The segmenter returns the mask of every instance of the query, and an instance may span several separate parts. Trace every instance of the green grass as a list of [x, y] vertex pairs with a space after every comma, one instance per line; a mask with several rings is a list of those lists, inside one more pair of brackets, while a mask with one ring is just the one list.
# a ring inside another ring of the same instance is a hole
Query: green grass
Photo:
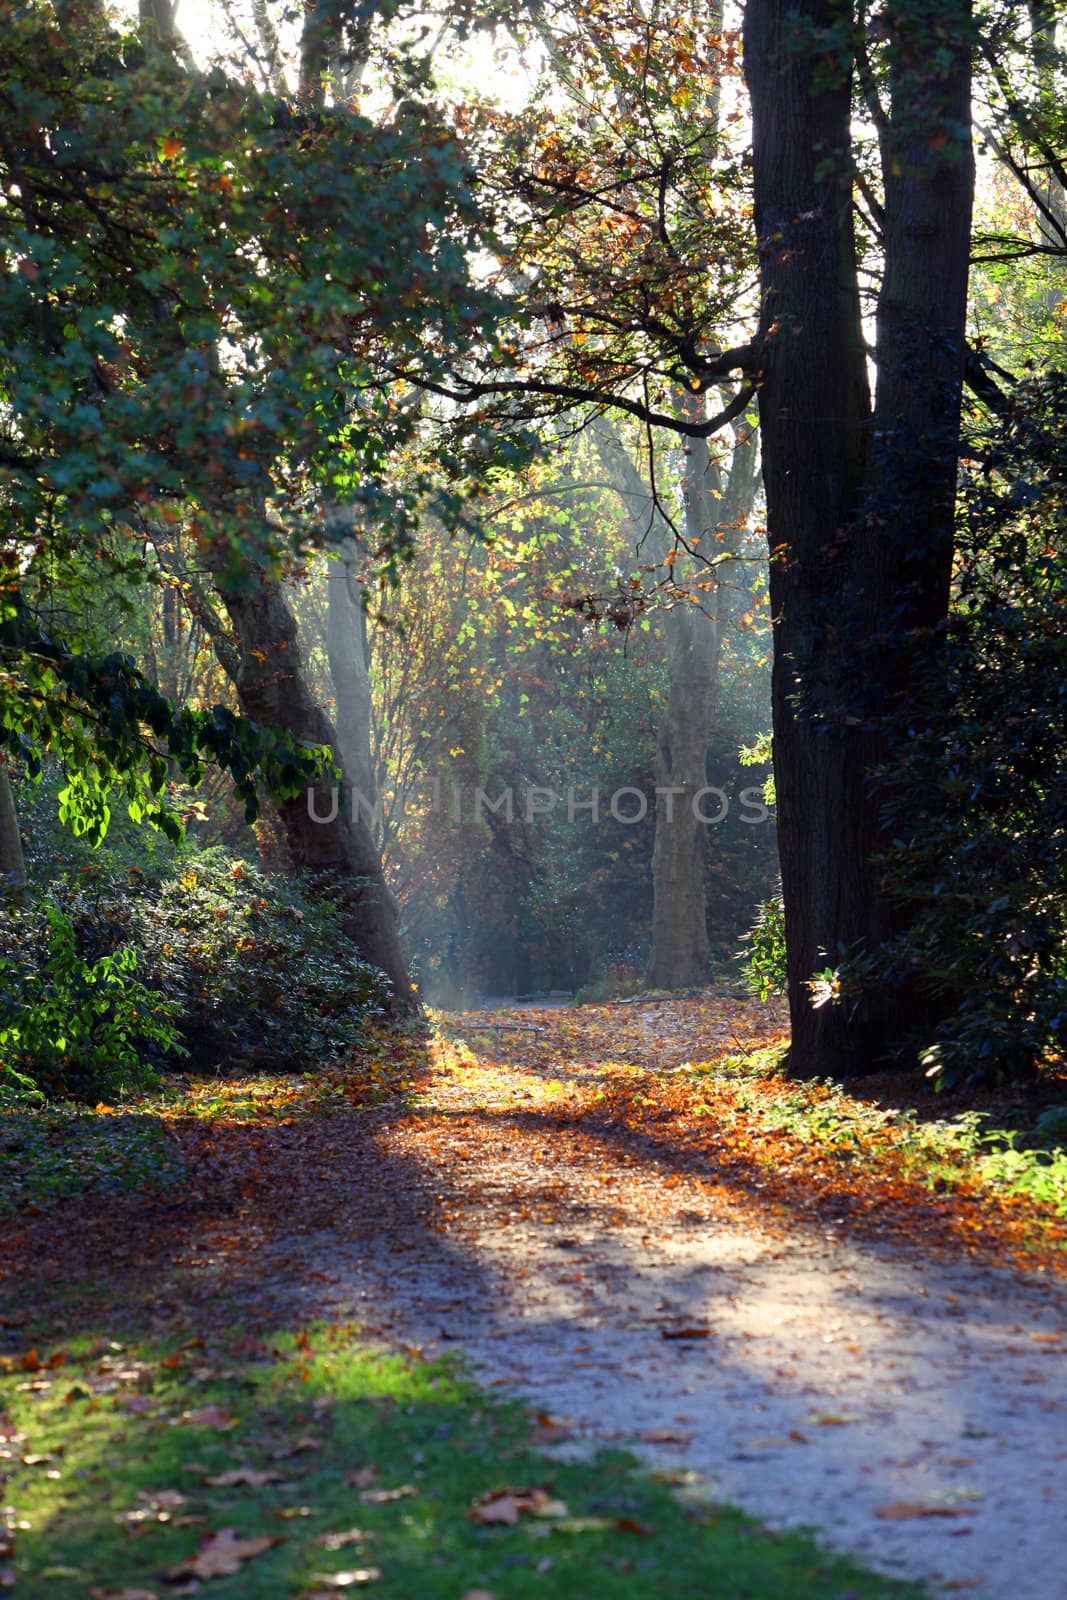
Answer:
[[[518, 1407], [479, 1395], [455, 1365], [384, 1353], [361, 1342], [351, 1329], [315, 1330], [297, 1340], [232, 1342], [229, 1349], [81, 1341], [57, 1367], [25, 1352], [0, 1379], [0, 1499], [12, 1508], [14, 1553], [0, 1556], [21, 1600], [85, 1600], [89, 1593], [144, 1589], [159, 1596], [183, 1590], [166, 1576], [196, 1554], [202, 1539], [230, 1527], [242, 1537], [281, 1539], [230, 1575], [204, 1580], [199, 1592], [223, 1600], [287, 1600], [329, 1592], [329, 1577], [343, 1572], [372, 1574], [366, 1588], [386, 1600], [456, 1600], [479, 1588], [502, 1600], [649, 1600], [915, 1600], [922, 1591], [863, 1573], [800, 1535], [774, 1536], [733, 1510], [685, 1500], [685, 1490], [649, 1475], [617, 1451], [575, 1463], [558, 1460], [531, 1443], [532, 1422]], [[505, 1489], [544, 1489], [556, 1504], [511, 1526], [482, 1526], [467, 1515], [478, 1498]], [[205, 1482], [237, 1468], [277, 1475], [265, 1483], [226, 1487]], [[331, 1537], [344, 1534], [352, 1542], [331, 1548]]]

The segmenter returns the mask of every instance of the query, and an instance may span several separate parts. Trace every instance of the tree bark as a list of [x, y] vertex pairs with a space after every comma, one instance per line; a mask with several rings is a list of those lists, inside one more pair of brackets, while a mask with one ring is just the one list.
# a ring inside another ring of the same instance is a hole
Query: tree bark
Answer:
[[[310, 792], [277, 805], [293, 864], [314, 874], [321, 888], [336, 891], [343, 909], [345, 931], [363, 958], [384, 971], [392, 982], [398, 1009], [411, 1012], [417, 1006], [399, 941], [395, 902], [384, 881], [381, 865], [365, 817], [335, 796], [329, 777], [322, 777]], [[287, 731], [300, 741], [338, 749], [338, 738], [328, 717], [312, 698], [306, 681], [294, 617], [280, 584], [260, 572], [237, 580], [218, 570], [215, 581], [234, 629], [239, 651], [235, 684], [241, 709], [253, 722]]]
[[11, 785], [7, 760], [0, 757], [0, 887], [9, 895], [20, 897], [27, 880], [27, 876], [18, 818]]
[[377, 798], [377, 784], [371, 754], [372, 698], [367, 653], [366, 617], [360, 602], [355, 581], [360, 552], [355, 537], [345, 537], [329, 547], [333, 556], [327, 566], [327, 602], [326, 651], [335, 697], [335, 723], [339, 756], [348, 781], [352, 785], [353, 801], [373, 813]]
[[[653, 890], [652, 950], [647, 975], [649, 986], [671, 989], [699, 986], [707, 982], [709, 947], [705, 882], [706, 824], [707, 747], [719, 705], [721, 644], [735, 606], [736, 561], [725, 561], [714, 566], [715, 586], [704, 606], [682, 601], [666, 617], [669, 681], [667, 705], [658, 731], [655, 762], [656, 820], [652, 862]], [[686, 544], [705, 555], [714, 550], [710, 537], [719, 523], [728, 541], [736, 542], [750, 509], [756, 480], [751, 465], [756, 449], [744, 431], [738, 435], [724, 493], [720, 488], [723, 477], [704, 440], [690, 440], [686, 447], [683, 486]], [[684, 582], [675, 562], [676, 581]]]
[[877, 322], [877, 395], [871, 415], [852, 219], [851, 81], [832, 56], [819, 57], [819, 40], [836, 38], [843, 7], [824, 0], [747, 0], [744, 65], [752, 101], [755, 209], [763, 297], [762, 364], [759, 395], [775, 641], [772, 690], [775, 770], [792, 1029], [791, 1070], [799, 1076], [860, 1074], [886, 1062], [912, 1021], [900, 996], [883, 993], [858, 1003], [813, 1003], [812, 976], [879, 947], [899, 920], [882, 893], [875, 855], [884, 844], [872, 771], [882, 752], [880, 728], [906, 688], [919, 652], [948, 611], [973, 169], [970, 147], [970, 18], [965, 0], [914, 0], [886, 5], [881, 18], [889, 32], [891, 105], [880, 130], [885, 190], [885, 259]]

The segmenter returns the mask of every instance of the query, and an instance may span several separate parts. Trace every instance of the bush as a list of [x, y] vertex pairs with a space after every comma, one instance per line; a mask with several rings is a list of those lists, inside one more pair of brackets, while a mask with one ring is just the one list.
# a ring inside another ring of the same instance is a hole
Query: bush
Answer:
[[[137, 952], [126, 946], [88, 963], [78, 955], [74, 926], [56, 905], [46, 902], [42, 915], [18, 920], [21, 933], [28, 936], [19, 959], [0, 958], [0, 1080], [19, 1089], [37, 1089], [49, 1097], [93, 1102], [152, 1080], [144, 1051], [153, 1044], [166, 1052], [180, 1052], [174, 1003], [136, 979]], [[48, 936], [41, 952], [42, 920]]]
[[745, 981], [749, 989], [765, 1002], [771, 994], [783, 994], [787, 989], [784, 911], [781, 889], [760, 907], [753, 927], [743, 938], [740, 959]]
[[894, 735], [894, 754], [879, 778], [890, 845], [884, 859], [887, 884], [906, 911], [904, 934], [852, 976], [913, 986], [928, 996], [937, 1021], [920, 1043], [927, 1072], [942, 1084], [966, 1075], [1029, 1074], [1064, 1046], [1067, 1019], [1067, 600], [1067, 379], [1058, 373], [1021, 387], [1013, 413], [982, 466], [964, 485], [957, 596], [942, 654], [916, 689]]
[[[340, 927], [341, 913], [299, 881], [270, 878], [248, 861], [234, 860], [222, 851], [179, 850], [148, 859], [142, 868], [102, 848], [85, 862], [79, 875], [38, 892], [27, 910], [7, 912], [0, 937], [6, 969], [39, 998], [47, 996], [52, 1035], [70, 1040], [75, 1034], [67, 1019], [83, 1001], [78, 984], [93, 972], [92, 992], [107, 982], [113, 1006], [118, 1003], [119, 977], [129, 1001], [121, 1022], [101, 1023], [93, 1047], [96, 1072], [110, 1059], [120, 1082], [132, 1085], [131, 1051], [148, 1070], [187, 1055], [196, 1071], [232, 1066], [304, 1072], [343, 1054], [359, 1037], [369, 1016], [385, 1012], [389, 983], [379, 971], [358, 959]], [[19, 1068], [50, 1095], [84, 1099], [102, 1091], [90, 1087], [91, 1073], [44, 1069]], [[70, 964], [70, 978], [57, 987], [41, 931], [62, 924], [70, 930], [62, 961]], [[166, 1018], [172, 1032], [167, 1036], [141, 1026], [147, 1018]]]

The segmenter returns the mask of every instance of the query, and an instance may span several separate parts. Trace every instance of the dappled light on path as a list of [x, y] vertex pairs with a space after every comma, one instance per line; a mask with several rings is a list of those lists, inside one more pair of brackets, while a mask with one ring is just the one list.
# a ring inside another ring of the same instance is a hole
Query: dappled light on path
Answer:
[[390, 1347], [470, 1354], [491, 1383], [517, 1388], [545, 1418], [545, 1441], [566, 1452], [619, 1443], [648, 1456], [687, 1494], [733, 1499], [772, 1525], [814, 1523], [825, 1539], [890, 1572], [1002, 1600], [1061, 1600], [1048, 1574], [1067, 1569], [1064, 1504], [1067, 1324], [1063, 1217], [980, 1181], [962, 1123], [928, 1127], [892, 1107], [859, 1100], [830, 1085], [790, 1085], [772, 1071], [782, 1012], [716, 994], [623, 1005], [441, 1016], [436, 1034], [373, 1035], [350, 1062], [311, 1077], [194, 1084], [154, 1113], [180, 1153], [185, 1177], [166, 1191], [114, 1197], [77, 1215], [22, 1214], [0, 1243], [0, 1337], [19, 1338], [3, 1289], [48, 1307], [67, 1338], [97, 1318], [180, 1334], [304, 1325], [310, 1317], [349, 1319]]

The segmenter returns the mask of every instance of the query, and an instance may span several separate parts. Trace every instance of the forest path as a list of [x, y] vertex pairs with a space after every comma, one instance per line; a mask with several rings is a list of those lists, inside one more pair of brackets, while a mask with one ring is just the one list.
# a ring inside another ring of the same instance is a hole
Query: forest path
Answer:
[[[544, 1438], [570, 1450], [622, 1444], [687, 1483], [685, 1491], [735, 1501], [770, 1526], [811, 1524], [825, 1541], [894, 1576], [926, 1580], [936, 1593], [968, 1592], [994, 1600], [1061, 1600], [1067, 1592], [1067, 1295], [1062, 1278], [999, 1265], [968, 1202], [884, 1182], [876, 1172], [847, 1183], [804, 1155], [786, 1129], [765, 1129], [783, 1148], [776, 1163], [710, 1116], [687, 1139], [664, 1073], [737, 1042], [756, 1044], [782, 1022], [780, 1013], [727, 997], [677, 1004], [472, 1014], [444, 1019], [457, 1044], [422, 1085], [412, 1113], [381, 1121], [363, 1171], [354, 1172], [343, 1219], [298, 1241], [303, 1265], [313, 1250], [333, 1283], [308, 1290], [316, 1306], [355, 1312], [365, 1326], [433, 1353], [463, 1349], [490, 1383], [514, 1388], [545, 1416]], [[734, 1096], [749, 1122], [767, 1121], [767, 1106], [749, 1089]], [[272, 1247], [276, 1271], [297, 1245], [292, 1237]]]

